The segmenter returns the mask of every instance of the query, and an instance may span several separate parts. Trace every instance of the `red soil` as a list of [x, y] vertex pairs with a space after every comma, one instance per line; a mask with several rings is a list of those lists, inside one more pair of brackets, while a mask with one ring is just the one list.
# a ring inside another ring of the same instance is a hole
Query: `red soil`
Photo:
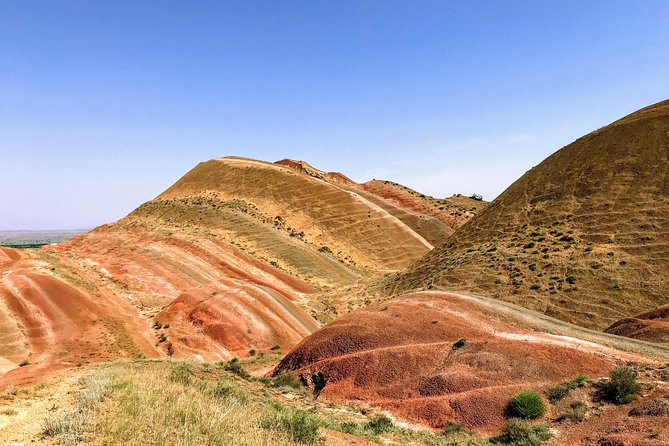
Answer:
[[613, 334], [658, 343], [669, 343], [669, 305], [664, 305], [648, 312], [643, 313], [632, 318], [626, 318], [616, 322], [604, 331]]
[[0, 281], [0, 357], [14, 364], [26, 361], [32, 364], [43, 364], [56, 362], [74, 364], [113, 359], [139, 353], [151, 355], [156, 353], [150, 342], [142, 333], [143, 323], [137, 310], [127, 301], [111, 293], [80, 288], [74, 283], [54, 274], [55, 267], [47, 267], [28, 252], [2, 250], [16, 260], [10, 265], [5, 264]]
[[[332, 400], [362, 400], [393, 411], [405, 418], [438, 428], [447, 420], [455, 420], [481, 432], [496, 432], [505, 421], [507, 404], [512, 395], [521, 390], [528, 389], [540, 391], [581, 373], [594, 377], [604, 376], [615, 364], [614, 351], [573, 339], [529, 331], [500, 321], [479, 311], [474, 304], [445, 293], [414, 293], [398, 299], [351, 313], [322, 328], [299, 344], [278, 366], [274, 373], [284, 370], [294, 371], [309, 382], [320, 374], [327, 382], [321, 394]], [[458, 349], [453, 345], [464, 337], [465, 345]]]

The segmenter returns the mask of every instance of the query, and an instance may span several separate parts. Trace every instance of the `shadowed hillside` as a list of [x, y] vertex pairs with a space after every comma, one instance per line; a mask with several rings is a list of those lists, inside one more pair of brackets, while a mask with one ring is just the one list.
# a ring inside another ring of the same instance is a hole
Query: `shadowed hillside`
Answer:
[[408, 290], [433, 287], [474, 291], [521, 305], [587, 327], [603, 329], [615, 321], [669, 302], [669, 100], [643, 109], [577, 140], [554, 154], [520, 178], [480, 213], [457, 231], [445, 246], [436, 249], [417, 262], [411, 269], [384, 282], [381, 293], [392, 294]]

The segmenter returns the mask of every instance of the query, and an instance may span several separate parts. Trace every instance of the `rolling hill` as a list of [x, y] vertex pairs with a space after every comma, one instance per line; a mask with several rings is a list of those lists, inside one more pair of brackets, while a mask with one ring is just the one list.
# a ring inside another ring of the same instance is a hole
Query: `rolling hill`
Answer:
[[414, 289], [436, 288], [471, 291], [502, 299], [586, 327], [602, 330], [618, 320], [644, 312], [669, 302], [669, 100], [645, 108], [585, 136], [556, 152], [517, 180], [488, 206], [455, 232], [446, 244], [432, 251], [413, 265], [409, 270], [384, 281], [379, 288], [381, 296], [395, 295]]
[[[121, 219], [55, 245], [25, 250], [0, 248], [0, 363], [5, 372], [27, 361], [30, 369], [56, 364], [70, 365], [135, 356], [198, 358], [213, 361], [248, 355], [249, 350], [268, 353], [277, 349], [288, 350], [319, 327], [318, 317], [328, 308], [319, 301], [320, 294], [358, 286], [406, 267], [447, 238], [464, 219], [454, 214], [467, 206], [468, 198], [439, 212], [421, 213], [422, 209], [369, 191], [341, 174], [321, 172], [304, 162], [284, 160], [275, 164], [230, 156], [201, 163], [163, 193]], [[468, 216], [483, 205], [474, 202]], [[452, 210], [454, 219], [445, 218]]]

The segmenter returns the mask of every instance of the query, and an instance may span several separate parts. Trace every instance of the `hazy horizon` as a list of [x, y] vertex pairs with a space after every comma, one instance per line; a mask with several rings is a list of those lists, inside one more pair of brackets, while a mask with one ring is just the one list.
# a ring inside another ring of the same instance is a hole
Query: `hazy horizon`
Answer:
[[355, 180], [389, 179], [435, 197], [478, 194], [490, 201], [526, 171], [562, 146], [631, 112], [669, 97], [668, 2], [656, 1], [471, 2], [269, 2], [170, 4], [159, 2], [24, 2], [0, 2], [0, 121], [2, 172], [0, 176], [0, 230], [52, 230], [94, 227], [120, 218], [164, 190], [201, 161], [231, 155], [274, 161], [284, 158], [303, 159], [321, 170], [340, 171]]

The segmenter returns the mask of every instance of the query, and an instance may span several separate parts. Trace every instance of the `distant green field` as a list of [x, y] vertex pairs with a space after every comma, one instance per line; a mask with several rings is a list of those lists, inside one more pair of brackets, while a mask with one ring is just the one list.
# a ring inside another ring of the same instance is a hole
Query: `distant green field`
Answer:
[[70, 238], [75, 235], [89, 231], [86, 229], [74, 229], [72, 230], [57, 230], [35, 231], [0, 231], [0, 246], [4, 246], [14, 248], [38, 248], [45, 245], [61, 242]]

